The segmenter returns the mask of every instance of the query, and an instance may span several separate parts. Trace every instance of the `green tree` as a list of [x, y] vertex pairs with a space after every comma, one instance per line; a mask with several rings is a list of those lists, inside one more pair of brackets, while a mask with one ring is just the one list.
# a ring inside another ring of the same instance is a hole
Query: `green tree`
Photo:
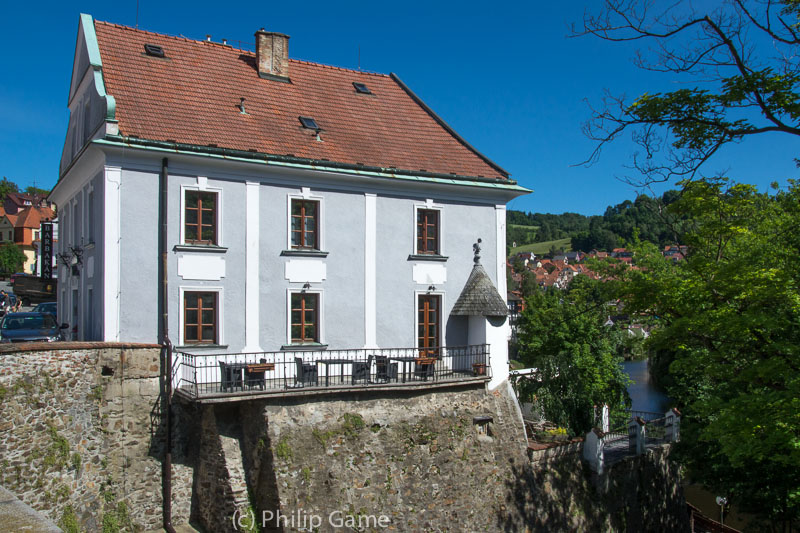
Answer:
[[24, 193], [33, 196], [38, 196], [42, 197], [42, 196], [46, 197], [50, 192], [49, 190], [40, 188], [32, 185], [25, 188]]
[[593, 35], [608, 41], [638, 41], [651, 46], [638, 52], [634, 61], [642, 69], [670, 74], [673, 83], [676, 76], [690, 83], [674, 91], [642, 94], [631, 102], [622, 97], [607, 96], [585, 128], [588, 135], [599, 143], [587, 163], [595, 161], [604, 145], [627, 133], [642, 147], [641, 153], [634, 154], [632, 166], [642, 175], [626, 178], [638, 184], [675, 178], [694, 178], [701, 166], [725, 144], [740, 141], [750, 136], [770, 132], [800, 135], [800, 63], [796, 58], [800, 49], [799, 2], [795, 0], [734, 0], [700, 3], [686, 2], [654, 3], [649, 0], [605, 0], [603, 11], [595, 15], [587, 13], [576, 35]]
[[522, 397], [534, 401], [542, 410], [546, 418], [576, 435], [588, 431], [594, 425], [593, 406], [608, 404], [615, 410], [630, 405], [627, 392], [628, 378], [621, 366], [621, 358], [617, 356], [618, 335], [604, 325], [604, 292], [597, 282], [580, 276], [572, 282], [569, 291], [549, 290], [538, 290], [527, 298], [527, 307], [521, 318], [518, 359], [527, 366], [538, 369], [538, 379], [521, 381], [518, 388]]
[[26, 258], [22, 250], [15, 244], [10, 243], [0, 246], [0, 272], [7, 274], [21, 271]]
[[9, 180], [4, 176], [0, 182], [0, 201], [3, 201], [10, 192], [18, 192], [18, 186], [13, 182]]
[[783, 531], [800, 517], [800, 293], [800, 187], [793, 181], [786, 190], [760, 194], [753, 186], [732, 184], [723, 178], [685, 182], [683, 197], [669, 207], [678, 215], [687, 215], [692, 226], [682, 238], [691, 249], [686, 259], [674, 264], [664, 258], [652, 244], [636, 243], [637, 270], [618, 265], [614, 274], [629, 313], [646, 312], [657, 318], [659, 326], [653, 330], [648, 344], [658, 355], [660, 368], [669, 368], [669, 395], [679, 401], [684, 415], [678, 456], [689, 468], [690, 475], [741, 508], [769, 520], [774, 531]]

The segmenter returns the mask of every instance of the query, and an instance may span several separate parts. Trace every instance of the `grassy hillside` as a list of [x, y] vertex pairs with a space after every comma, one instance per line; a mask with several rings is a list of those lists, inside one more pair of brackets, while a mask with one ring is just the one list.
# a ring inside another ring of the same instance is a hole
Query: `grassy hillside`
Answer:
[[548, 253], [552, 245], [554, 245], [558, 248], [562, 248], [566, 251], [571, 251], [571, 238], [566, 238], [564, 239], [528, 244], [516, 247], [511, 249], [511, 255], [521, 252], [532, 252], [537, 255], [542, 255]]

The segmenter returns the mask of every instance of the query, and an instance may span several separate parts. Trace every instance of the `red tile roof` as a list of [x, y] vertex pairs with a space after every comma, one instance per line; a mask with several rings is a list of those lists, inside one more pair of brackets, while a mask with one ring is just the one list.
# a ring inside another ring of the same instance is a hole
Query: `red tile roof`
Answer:
[[[54, 211], [47, 207], [27, 207], [17, 213], [14, 225], [17, 228], [28, 228], [39, 229], [42, 220], [52, 220], [54, 217]], [[9, 218], [14, 215], [7, 215]]]
[[[291, 84], [260, 78], [256, 69], [255, 54], [216, 43], [163, 35], [98, 21], [95, 24], [107, 93], [114, 96], [121, 135], [204, 146], [211, 145], [238, 150], [340, 163], [465, 176], [508, 179], [508, 174], [451, 133], [392, 76], [363, 72], [290, 59], [289, 74]], [[300, 115], [314, 118], [322, 130], [320, 143], [312, 130], [302, 128], [298, 119]], [[144, 54], [144, 43], [164, 47], [166, 59], [151, 57]], [[366, 83], [373, 95], [356, 94], [352, 82]], [[238, 106], [243, 96], [247, 114], [241, 114]]]

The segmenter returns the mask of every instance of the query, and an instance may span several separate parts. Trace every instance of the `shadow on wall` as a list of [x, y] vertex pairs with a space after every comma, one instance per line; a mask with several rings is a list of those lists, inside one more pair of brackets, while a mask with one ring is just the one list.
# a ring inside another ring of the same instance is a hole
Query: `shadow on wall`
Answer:
[[[195, 500], [193, 496], [195, 481], [197, 477], [197, 466], [201, 445], [200, 410], [197, 406], [173, 400], [171, 416], [172, 416], [172, 524], [177, 525], [191, 520], [195, 513]], [[165, 359], [160, 357], [159, 394], [152, 404], [149, 416], [150, 422], [150, 437], [147, 455], [157, 461], [162, 468], [156, 475], [163, 485], [163, 469], [167, 447], [166, 414], [168, 405], [166, 400]], [[163, 510], [163, 493], [153, 494], [157, 501], [152, 507], [160, 506], [158, 510], [154, 509], [151, 511], [161, 514]]]
[[[627, 459], [612, 466], [605, 475], [599, 476], [584, 463], [577, 454], [541, 464], [537, 467], [512, 465], [514, 476], [509, 485], [508, 506], [514, 506], [532, 531], [542, 532], [557, 531], [689, 531], [690, 527], [677, 464], [668, 460], [669, 447], [665, 446], [646, 455]], [[497, 528], [508, 532], [517, 531], [515, 524], [506, 516], [498, 515]]]
[[445, 328], [445, 334], [446, 344], [449, 346], [464, 346], [468, 344], [468, 317], [464, 316], [449, 316]]

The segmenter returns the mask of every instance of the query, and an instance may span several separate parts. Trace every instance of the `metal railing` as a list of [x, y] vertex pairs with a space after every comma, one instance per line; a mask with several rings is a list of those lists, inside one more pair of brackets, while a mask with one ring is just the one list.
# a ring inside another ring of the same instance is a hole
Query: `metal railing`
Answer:
[[605, 433], [604, 441], [608, 443], [617, 440], [628, 439], [628, 422], [638, 417], [648, 423], [651, 421], [664, 417], [663, 413], [659, 413], [633, 410], [627, 410], [617, 413], [612, 412], [609, 421], [609, 431]]
[[290, 351], [219, 354], [194, 354], [183, 351], [175, 351], [175, 377], [173, 382], [176, 390], [194, 399], [224, 395], [247, 395], [265, 393], [282, 393], [289, 394], [300, 391], [410, 384], [419, 385], [453, 381], [472, 380], [491, 377], [489, 345], [472, 345], [468, 346], [431, 348], [398, 348]]

